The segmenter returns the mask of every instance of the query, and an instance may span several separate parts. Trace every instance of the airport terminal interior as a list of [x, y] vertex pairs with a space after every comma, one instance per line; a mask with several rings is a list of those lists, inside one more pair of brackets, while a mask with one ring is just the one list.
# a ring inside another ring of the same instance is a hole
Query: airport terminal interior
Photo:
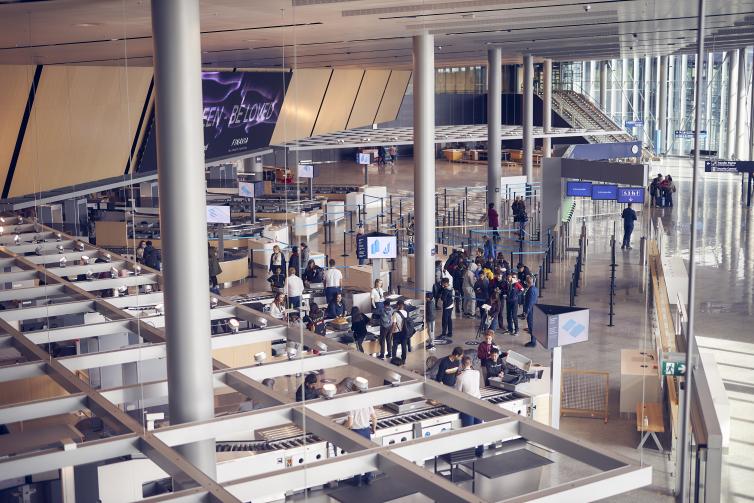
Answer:
[[1, 0], [0, 13], [0, 503], [251, 502], [374, 503], [475, 502], [754, 502], [754, 91], [754, 0], [61, 0]]

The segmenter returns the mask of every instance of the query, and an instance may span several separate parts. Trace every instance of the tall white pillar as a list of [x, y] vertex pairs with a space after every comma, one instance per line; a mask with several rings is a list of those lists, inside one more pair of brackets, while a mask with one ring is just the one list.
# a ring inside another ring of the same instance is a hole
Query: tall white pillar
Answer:
[[692, 121], [687, 121], [686, 110], [687, 91], [686, 89], [688, 62], [688, 56], [684, 54], [679, 57], [681, 58], [676, 58], [676, 65], [679, 65], [678, 72], [678, 80], [680, 88], [679, 91], [679, 104], [677, 116], [679, 120], [679, 129], [691, 130]]
[[[163, 268], [167, 368], [170, 423], [174, 425], [189, 422], [208, 420], [214, 418], [214, 395], [210, 333], [209, 290], [206, 208], [203, 146], [200, 17], [198, 0], [160, 0], [151, 3], [154, 58], [154, 79], [156, 95], [156, 128], [158, 175], [160, 198], [160, 220]], [[216, 471], [214, 439], [182, 445], [175, 447], [186, 459], [213, 479]]]
[[533, 57], [530, 53], [523, 57], [524, 67], [524, 82], [523, 105], [523, 165], [528, 184], [533, 184], [533, 152], [534, 148], [533, 127], [533, 93], [534, 95], [533, 82], [534, 73], [533, 66]]
[[615, 120], [617, 120], [618, 106], [618, 102], [619, 82], [617, 78], [617, 60], [613, 59], [610, 61], [610, 65], [608, 73], [608, 80], [610, 83], [608, 92], [609, 100], [609, 115]]
[[[544, 68], [543, 115], [543, 129], [544, 133], [551, 133], [552, 107], [552, 59], [545, 59], [543, 64]], [[544, 157], [551, 157], [552, 144], [550, 136], [543, 139], [543, 146], [542, 148]]]
[[727, 158], [733, 158], [736, 152], [735, 148], [736, 142], [738, 84], [737, 86], [738, 66], [738, 50], [728, 51], [729, 66], [728, 67], [728, 109], [726, 129], [727, 129], [726, 149], [725, 150]]
[[590, 98], [594, 103], [596, 92], [595, 87], [595, 83], [597, 79], [597, 61], [593, 60], [589, 62], [589, 71], [588, 94]]
[[501, 125], [502, 121], [501, 114], [502, 77], [501, 54], [501, 48], [488, 49], [488, 59], [487, 74], [488, 82], [487, 105], [488, 158], [487, 181], [487, 204], [493, 203], [497, 212], [501, 216], [501, 178], [502, 174], [501, 161]]
[[746, 69], [747, 58], [746, 57], [746, 48], [744, 47], [739, 50], [737, 89], [737, 97], [738, 95], [737, 108], [736, 139], [736, 158], [741, 160], [746, 159], [748, 151], [748, 136], [746, 126], [746, 119], [747, 115], [746, 110], [747, 86]]
[[632, 103], [631, 110], [632, 108], [631, 119], [634, 120], [638, 120], [640, 113], [639, 91], [640, 83], [639, 79], [640, 71], [640, 64], [641, 62], [639, 58], [633, 58], [632, 63], [632, 76], [631, 80], [632, 84]]
[[675, 141], [674, 134], [677, 123], [675, 99], [676, 98], [675, 87], [677, 64], [679, 57], [670, 55], [668, 58], [668, 77], [666, 87], [667, 98], [666, 129], [665, 146], [667, 153], [671, 153], [677, 145]]
[[607, 113], [608, 100], [607, 89], [608, 74], [607, 67], [607, 61], [599, 61], [600, 69], [600, 96], [599, 100], [600, 106], [603, 112]]
[[729, 70], [730, 60], [729, 62], [730, 54], [731, 53], [727, 52], [723, 53], [723, 57], [720, 70], [720, 113], [716, 119], [718, 123], [717, 152], [719, 157], [724, 158], [726, 151], [727, 133], [726, 129], [727, 119], [727, 114], [726, 110], [729, 108], [728, 99], [728, 94], [725, 90], [725, 84]]
[[651, 80], [652, 70], [652, 59], [650, 56], [646, 56], [643, 61], [644, 71], [644, 75], [642, 108], [643, 112], [642, 119], [644, 124], [642, 129], [643, 129], [645, 145], [649, 145], [652, 141], [651, 136], [650, 121], [652, 113], [651, 112], [651, 96], [653, 91], [651, 83], [654, 82]]
[[620, 114], [620, 118], [617, 122], [621, 125], [627, 120], [631, 118], [629, 106], [629, 91], [628, 84], [630, 81], [629, 76], [629, 61], [626, 57], [621, 60], [621, 77], [618, 89], [620, 96], [621, 105]]
[[707, 136], [704, 143], [707, 150], [712, 150], [712, 124], [711, 119], [712, 97], [712, 88], [711, 79], [713, 78], [714, 60], [714, 53], [707, 53], [706, 62], [701, 65], [700, 71], [702, 71], [705, 79], [705, 85], [704, 90], [705, 94], [704, 119], [704, 127], [707, 131]]
[[667, 111], [668, 109], [667, 103], [668, 77], [668, 56], [660, 56], [659, 81], [658, 83], [659, 97], [658, 127], [659, 131], [659, 153], [664, 154], [666, 150], [668, 131]]
[[414, 179], [415, 278], [416, 298], [424, 298], [424, 291], [430, 291], [434, 281], [433, 251], [435, 243], [435, 202], [434, 198], [435, 186], [435, 103], [434, 36], [427, 33], [413, 36], [413, 65], [414, 159], [415, 168]]

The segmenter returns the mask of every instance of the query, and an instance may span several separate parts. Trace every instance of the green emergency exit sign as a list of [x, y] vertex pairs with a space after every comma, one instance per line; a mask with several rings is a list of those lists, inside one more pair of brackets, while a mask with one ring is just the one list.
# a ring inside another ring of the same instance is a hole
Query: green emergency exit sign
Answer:
[[661, 362], [661, 372], [663, 376], [684, 376], [686, 372], [686, 366], [685, 362], [671, 361], [665, 360]]

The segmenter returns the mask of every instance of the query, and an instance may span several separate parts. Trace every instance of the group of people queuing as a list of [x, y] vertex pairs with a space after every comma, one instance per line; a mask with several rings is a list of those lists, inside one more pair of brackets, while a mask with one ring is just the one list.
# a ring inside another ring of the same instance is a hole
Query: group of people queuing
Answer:
[[663, 177], [663, 175], [659, 173], [652, 181], [649, 186], [650, 200], [650, 206], [659, 207], [673, 207], [673, 195], [676, 191], [676, 187], [670, 174]]
[[[527, 319], [527, 332], [531, 333], [534, 310], [539, 294], [535, 279], [530, 270], [525, 264], [519, 262], [513, 271], [501, 252], [494, 256], [491, 250], [489, 238], [485, 236], [484, 247], [476, 249], [476, 254], [472, 260], [467, 251], [454, 250], [444, 264], [440, 261], [435, 261], [435, 282], [431, 296], [435, 306], [428, 299], [427, 306], [427, 319], [434, 308], [442, 311], [441, 333], [440, 338], [453, 339], [453, 312], [468, 318], [480, 317], [480, 327], [494, 331], [499, 329], [514, 336], [519, 334], [519, 319]], [[434, 335], [431, 329], [428, 349], [433, 349]], [[531, 347], [535, 346], [535, 340], [533, 335], [526, 346]]]

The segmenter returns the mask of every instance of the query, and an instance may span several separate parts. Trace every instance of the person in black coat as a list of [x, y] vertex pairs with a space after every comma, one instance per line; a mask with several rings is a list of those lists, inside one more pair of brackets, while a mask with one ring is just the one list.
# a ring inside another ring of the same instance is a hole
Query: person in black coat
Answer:
[[269, 272], [273, 272], [275, 269], [275, 267], [280, 267], [281, 271], [287, 271], [286, 265], [286, 261], [285, 257], [283, 253], [278, 245], [273, 245], [273, 252], [271, 255], [269, 267]]
[[364, 352], [363, 343], [367, 335], [367, 328], [368, 318], [362, 313], [361, 313], [358, 307], [354, 306], [351, 311], [351, 327], [356, 345], [358, 350], [363, 353]]
[[440, 361], [435, 380], [451, 387], [455, 387], [459, 367], [460, 365], [460, 361], [463, 355], [463, 349], [460, 347], [455, 347], [450, 355], [441, 359]]
[[296, 271], [296, 275], [300, 275], [300, 257], [298, 251], [298, 247], [293, 245], [291, 254], [288, 261], [289, 268], [293, 267]]

